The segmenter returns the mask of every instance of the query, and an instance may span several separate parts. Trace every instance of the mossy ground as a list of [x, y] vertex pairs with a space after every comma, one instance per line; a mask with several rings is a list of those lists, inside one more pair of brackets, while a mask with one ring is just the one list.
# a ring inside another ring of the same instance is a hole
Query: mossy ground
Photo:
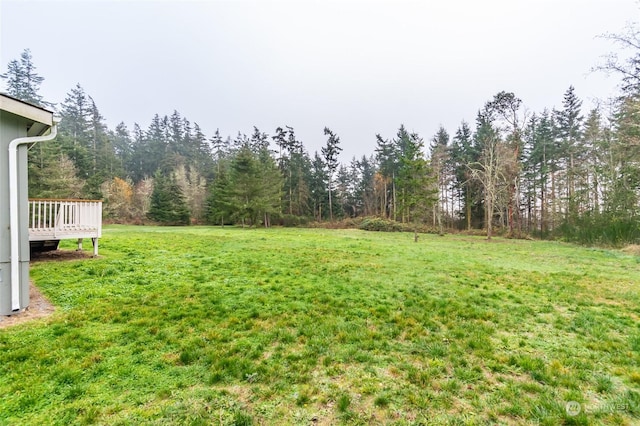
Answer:
[[[105, 228], [100, 258], [33, 264], [32, 278], [57, 309], [50, 318], [0, 331], [0, 424], [549, 424], [637, 424], [640, 417], [640, 258], [622, 252], [584, 248], [560, 243], [496, 239], [490, 242], [479, 237], [422, 235], [416, 244], [412, 234], [346, 230], [124, 227], [114, 226]], [[580, 402], [581, 413], [570, 416], [565, 409], [568, 401]]]

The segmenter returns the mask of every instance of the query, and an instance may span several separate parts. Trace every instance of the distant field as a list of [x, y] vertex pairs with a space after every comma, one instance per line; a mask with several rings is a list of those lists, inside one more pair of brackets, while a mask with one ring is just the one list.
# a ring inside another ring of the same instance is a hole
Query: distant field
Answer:
[[583, 248], [559, 243], [496, 239], [490, 242], [478, 237], [421, 235], [416, 244], [410, 234], [348, 230], [116, 227], [106, 227], [98, 259], [34, 263], [30, 275], [57, 309], [52, 317], [0, 331], [0, 425], [40, 424], [266, 424], [638, 424], [640, 420], [640, 258], [614, 251]]

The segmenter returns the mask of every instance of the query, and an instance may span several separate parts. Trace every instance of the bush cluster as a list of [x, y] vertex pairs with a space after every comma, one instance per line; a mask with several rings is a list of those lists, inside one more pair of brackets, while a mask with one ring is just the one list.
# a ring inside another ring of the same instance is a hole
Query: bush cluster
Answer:
[[620, 247], [629, 244], [638, 244], [640, 241], [640, 221], [634, 217], [618, 217], [611, 213], [591, 214], [588, 213], [579, 218], [575, 218], [571, 224], [566, 222], [561, 225], [558, 231], [559, 235], [568, 241], [590, 246], [605, 246]]
[[283, 214], [280, 218], [279, 222], [281, 226], [286, 227], [292, 227], [307, 226], [309, 223], [309, 218], [304, 216], [300, 216], [288, 214]]
[[370, 217], [362, 220], [359, 227], [360, 229], [370, 231], [393, 232], [400, 232], [404, 230], [402, 224], [398, 222], [377, 217]]

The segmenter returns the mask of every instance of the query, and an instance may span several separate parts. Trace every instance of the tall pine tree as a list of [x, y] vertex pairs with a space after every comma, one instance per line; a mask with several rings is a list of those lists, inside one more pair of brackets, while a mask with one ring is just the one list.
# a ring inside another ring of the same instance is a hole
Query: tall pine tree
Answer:
[[333, 220], [332, 193], [333, 177], [339, 165], [338, 156], [342, 149], [339, 145], [340, 141], [339, 137], [327, 127], [324, 128], [324, 133], [328, 138], [325, 147], [320, 148], [324, 159], [324, 163], [327, 169], [328, 185], [329, 217], [332, 222]]
[[21, 54], [19, 59], [15, 59], [9, 62], [7, 68], [7, 72], [0, 75], [1, 78], [6, 80], [7, 93], [11, 96], [34, 105], [45, 107], [52, 107], [52, 104], [43, 100], [43, 98], [39, 93], [40, 86], [45, 79], [36, 73], [36, 68], [33, 62], [31, 53], [29, 49], [25, 49]]

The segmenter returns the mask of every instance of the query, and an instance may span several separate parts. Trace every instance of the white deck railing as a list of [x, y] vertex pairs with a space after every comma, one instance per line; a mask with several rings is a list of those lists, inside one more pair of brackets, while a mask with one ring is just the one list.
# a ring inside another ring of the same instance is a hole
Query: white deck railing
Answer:
[[30, 199], [29, 204], [29, 241], [38, 241], [91, 238], [97, 247], [96, 239], [101, 237], [102, 227], [102, 201], [88, 200]]

